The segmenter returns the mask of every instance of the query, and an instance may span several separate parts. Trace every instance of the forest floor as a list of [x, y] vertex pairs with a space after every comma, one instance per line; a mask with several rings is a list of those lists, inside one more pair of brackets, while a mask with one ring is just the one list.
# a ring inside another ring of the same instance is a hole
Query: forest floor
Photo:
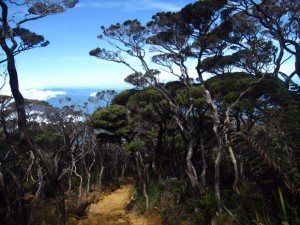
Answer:
[[131, 200], [133, 186], [131, 184], [127, 184], [122, 186], [118, 189], [106, 195], [100, 197], [100, 200], [96, 203], [90, 205], [87, 209], [86, 216], [83, 218], [69, 217], [66, 225], [161, 225], [162, 223], [158, 214], [154, 213], [144, 214], [138, 214], [132, 211], [128, 211], [127, 207]]

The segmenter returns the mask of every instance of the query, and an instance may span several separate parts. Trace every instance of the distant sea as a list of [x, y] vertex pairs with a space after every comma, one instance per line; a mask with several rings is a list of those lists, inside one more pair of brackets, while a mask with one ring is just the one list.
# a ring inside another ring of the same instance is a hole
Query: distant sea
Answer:
[[[95, 95], [95, 93], [105, 90], [109, 90], [104, 88], [103, 89], [99, 88], [47, 88], [47, 90], [50, 90], [56, 92], [63, 92], [66, 94], [61, 94], [54, 97], [49, 98], [46, 100], [47, 102], [55, 107], [61, 107], [65, 105], [79, 105], [83, 106], [85, 102], [88, 102], [88, 113], [92, 113], [99, 107], [104, 105], [104, 102], [100, 102], [96, 104], [90, 103], [88, 100], [90, 96]], [[113, 89], [114, 90], [118, 93], [126, 88], [122, 89], [118, 88], [120, 89]]]

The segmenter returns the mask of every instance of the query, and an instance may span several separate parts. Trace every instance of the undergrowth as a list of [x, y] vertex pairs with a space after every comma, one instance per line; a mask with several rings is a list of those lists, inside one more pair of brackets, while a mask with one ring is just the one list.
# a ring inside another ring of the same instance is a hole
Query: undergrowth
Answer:
[[[240, 184], [240, 195], [236, 195], [231, 188], [222, 190], [222, 214], [216, 214], [217, 208], [217, 201], [215, 197], [213, 187], [206, 187], [202, 194], [193, 191], [188, 182], [180, 181], [174, 178], [170, 178], [159, 182], [150, 181], [148, 185], [148, 192], [151, 210], [159, 211], [164, 225], [204, 225], [208, 224], [217, 225], [295, 225], [300, 224], [299, 212], [296, 203], [287, 198], [281, 190], [274, 191], [267, 194], [254, 183], [246, 182]], [[134, 191], [136, 199], [133, 210], [140, 212], [145, 212], [145, 200], [142, 194], [142, 190], [141, 186], [136, 185]]]

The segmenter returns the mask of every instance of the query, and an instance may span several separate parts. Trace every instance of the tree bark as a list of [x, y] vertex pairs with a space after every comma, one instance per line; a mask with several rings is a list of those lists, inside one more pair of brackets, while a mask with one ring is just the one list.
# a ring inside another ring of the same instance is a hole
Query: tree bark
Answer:
[[202, 192], [202, 188], [199, 182], [198, 181], [197, 173], [192, 163], [192, 158], [194, 149], [195, 141], [192, 137], [189, 138], [193, 139], [189, 141], [188, 147], [188, 151], [186, 159], [187, 167], [187, 168], [186, 172], [189, 178], [193, 188], [196, 189], [197, 189], [201, 192]]
[[205, 151], [204, 142], [203, 138], [203, 134], [201, 132], [200, 137], [200, 145], [202, 160], [202, 166], [201, 179], [201, 183], [202, 187], [205, 187], [206, 185], [206, 174], [207, 166], [205, 156], [206, 158]]
[[239, 195], [240, 193], [238, 187], [238, 182], [239, 178], [238, 169], [236, 158], [234, 154], [232, 146], [229, 140], [228, 143], [228, 150], [230, 154], [230, 155], [233, 165], [235, 178], [233, 184], [233, 189], [236, 193], [237, 194]]
[[56, 196], [56, 201], [57, 219], [57, 224], [60, 225], [65, 225], [65, 216], [66, 218], [65, 211], [65, 201], [64, 192], [59, 181], [52, 183], [53, 189], [55, 190]]
[[99, 185], [101, 189], [102, 187], [102, 181], [104, 173], [104, 168], [105, 168], [102, 164], [101, 167], [99, 175]]
[[211, 97], [211, 95], [208, 89], [206, 89], [205, 92], [206, 99], [208, 104], [210, 105], [212, 109], [213, 129], [218, 144], [217, 147], [217, 156], [215, 160], [215, 194], [218, 201], [218, 211], [221, 212], [221, 205], [220, 182], [220, 166], [222, 158], [224, 147], [224, 143], [221, 135], [219, 130], [220, 126], [220, 121], [218, 112], [217, 107], [213, 101]]
[[17, 192], [16, 195], [17, 209], [13, 209], [19, 214], [17, 214], [17, 218], [13, 218], [19, 223], [23, 225], [27, 225], [28, 219], [25, 206], [24, 197], [24, 191], [23, 178], [24, 176], [17, 171], [13, 172], [12, 170], [8, 169], [7, 170], [11, 176], [14, 181], [16, 185]]
[[26, 119], [25, 106], [24, 99], [22, 95], [19, 90], [18, 75], [15, 65], [15, 61], [13, 53], [8, 46], [7, 47], [6, 41], [1, 41], [1, 46], [7, 57], [7, 68], [10, 80], [9, 81], [11, 89], [12, 94], [14, 98], [16, 104], [16, 108], [18, 117], [18, 129], [20, 136], [22, 142], [25, 139], [26, 127]]
[[136, 161], [139, 178], [143, 186], [143, 193], [145, 200], [146, 211], [147, 213], [150, 209], [150, 205], [149, 198], [147, 190], [147, 182], [148, 174], [146, 166], [144, 164], [142, 156], [140, 150], [136, 150]]
[[220, 130], [220, 120], [219, 116], [218, 109], [212, 98], [211, 94], [207, 85], [203, 78], [203, 71], [201, 71], [201, 63], [202, 65], [201, 58], [204, 53], [204, 49], [201, 49], [201, 50], [198, 55], [198, 62], [196, 68], [197, 74], [202, 86], [204, 89], [204, 95], [206, 99], [207, 104], [209, 105], [212, 111], [213, 131], [215, 136], [217, 140], [217, 155], [215, 161], [215, 195], [218, 201], [218, 213], [221, 213], [222, 210], [221, 205], [220, 181], [220, 166], [224, 149], [224, 144]]

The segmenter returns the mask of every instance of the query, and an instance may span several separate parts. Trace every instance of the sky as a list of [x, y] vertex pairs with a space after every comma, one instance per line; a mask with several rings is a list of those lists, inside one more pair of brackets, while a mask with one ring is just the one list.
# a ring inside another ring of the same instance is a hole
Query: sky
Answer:
[[[160, 11], [177, 11], [186, 5], [195, 1], [189, 0], [105, 0], [80, 0], [78, 4], [73, 8], [63, 13], [49, 16], [35, 21], [27, 22], [24, 26], [34, 32], [42, 35], [51, 43], [47, 47], [34, 49], [21, 53], [16, 58], [16, 63], [18, 71], [20, 86], [21, 91], [25, 97], [33, 96], [40, 99], [44, 99], [65, 93], [58, 88], [88, 88], [111, 89], [116, 88], [118, 89], [129, 86], [122, 80], [132, 72], [122, 65], [97, 59], [89, 55], [89, 51], [97, 47], [103, 46], [104, 42], [99, 40], [96, 36], [101, 33], [100, 26], [107, 26], [119, 22], [121, 23], [128, 19], [138, 19], [144, 24], [151, 19], [151, 16]], [[8, 80], [6, 85], [0, 93], [1, 94], [9, 94]]]

